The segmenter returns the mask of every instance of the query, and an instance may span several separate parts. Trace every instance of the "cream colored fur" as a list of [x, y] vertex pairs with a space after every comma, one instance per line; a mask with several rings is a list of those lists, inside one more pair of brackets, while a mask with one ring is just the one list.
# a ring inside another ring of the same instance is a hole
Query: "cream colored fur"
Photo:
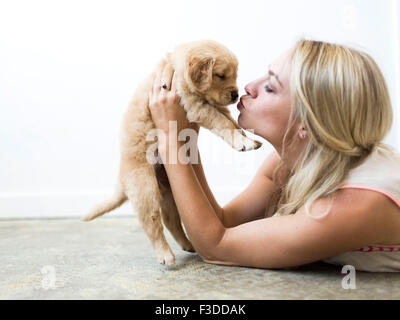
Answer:
[[232, 92], [237, 91], [236, 80], [238, 63], [236, 57], [226, 48], [217, 42], [208, 40], [203, 40], [183, 44], [176, 47], [173, 53], [168, 53], [148, 78], [137, 88], [132, 101], [123, 118], [121, 134], [121, 154], [119, 175], [114, 197], [97, 206], [82, 219], [89, 221], [118, 207], [129, 199], [145, 231], [151, 242], [160, 263], [168, 265], [174, 264], [175, 258], [165, 238], [163, 231], [163, 223], [168, 229], [174, 238], [184, 250], [190, 251], [194, 250], [183, 229], [178, 210], [175, 203], [163, 164], [150, 164], [146, 158], [146, 151], [155, 141], [146, 141], [146, 136], [149, 131], [155, 128], [148, 106], [148, 97], [156, 75], [161, 70], [168, 70], [163, 75], [162, 82], [170, 86], [174, 69], [177, 77], [177, 89], [189, 121], [195, 122], [219, 136], [236, 150], [243, 151], [253, 150], [260, 147], [261, 143], [248, 138], [238, 124], [231, 116], [227, 105], [236, 102], [237, 98], [232, 99]]

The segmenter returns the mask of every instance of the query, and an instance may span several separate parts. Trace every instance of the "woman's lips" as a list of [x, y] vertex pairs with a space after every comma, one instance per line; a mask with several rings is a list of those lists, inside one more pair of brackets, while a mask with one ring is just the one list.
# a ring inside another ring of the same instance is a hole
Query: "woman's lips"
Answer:
[[237, 108], [238, 110], [245, 109], [245, 108], [242, 103], [241, 101], [241, 99], [237, 105]]

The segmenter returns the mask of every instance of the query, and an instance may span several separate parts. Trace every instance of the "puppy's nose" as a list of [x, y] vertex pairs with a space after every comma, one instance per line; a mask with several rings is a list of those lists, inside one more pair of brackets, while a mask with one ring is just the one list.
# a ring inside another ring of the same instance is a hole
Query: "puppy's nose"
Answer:
[[231, 93], [231, 97], [232, 101], [236, 100], [238, 97], [238, 91], [234, 90], [236, 91], [232, 91]]

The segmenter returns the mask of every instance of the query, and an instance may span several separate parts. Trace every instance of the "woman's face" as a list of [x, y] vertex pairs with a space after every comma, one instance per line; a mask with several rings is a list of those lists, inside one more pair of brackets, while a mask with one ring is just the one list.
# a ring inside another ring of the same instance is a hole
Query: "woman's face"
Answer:
[[269, 66], [264, 76], [250, 83], [245, 86], [246, 95], [242, 96], [238, 105], [240, 112], [238, 119], [238, 123], [243, 129], [254, 130], [254, 134], [261, 136], [272, 144], [276, 150], [280, 150], [284, 135], [287, 127], [291, 109], [290, 98], [290, 83], [291, 63], [292, 49], [281, 55], [281, 56]]

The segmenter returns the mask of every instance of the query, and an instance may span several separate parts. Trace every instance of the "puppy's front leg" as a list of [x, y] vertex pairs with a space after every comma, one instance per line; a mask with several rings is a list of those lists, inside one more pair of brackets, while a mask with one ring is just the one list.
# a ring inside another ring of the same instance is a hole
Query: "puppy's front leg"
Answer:
[[232, 122], [235, 127], [236, 128], [242, 130], [243, 134], [244, 135], [245, 135], [242, 129], [239, 125], [235, 119], [233, 119], [232, 115], [230, 113], [229, 109], [226, 107], [227, 108], [221, 109], [222, 114], [227, 118], [228, 118], [228, 120]]
[[244, 132], [235, 122], [232, 118], [230, 119], [224, 114], [220, 112], [213, 106], [207, 104], [203, 104], [198, 106], [191, 106], [190, 110], [187, 110], [187, 117], [190, 122], [195, 122], [208, 129], [215, 134], [220, 137], [236, 150], [241, 151], [248, 151], [257, 149], [261, 147], [262, 143], [247, 137]]

